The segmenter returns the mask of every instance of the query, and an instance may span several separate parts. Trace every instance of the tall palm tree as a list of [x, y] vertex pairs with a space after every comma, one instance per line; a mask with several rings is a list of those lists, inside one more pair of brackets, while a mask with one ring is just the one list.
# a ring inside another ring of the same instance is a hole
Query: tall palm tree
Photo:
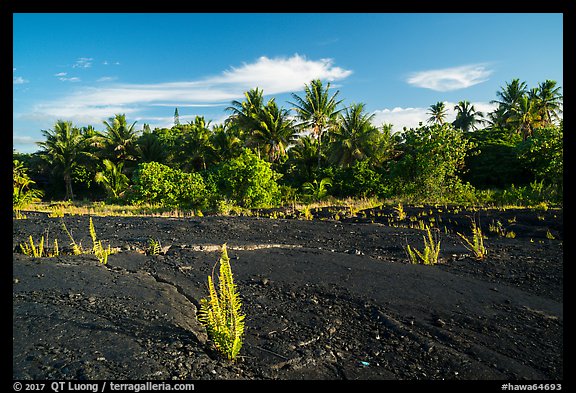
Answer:
[[556, 86], [558, 82], [551, 80], [547, 80], [544, 82], [539, 83], [535, 96], [533, 97], [537, 102], [538, 109], [541, 113], [543, 125], [551, 125], [554, 120], [559, 120], [559, 115], [562, 111], [563, 97], [560, 91], [561, 88]]
[[444, 102], [437, 102], [436, 104], [432, 104], [429, 108], [427, 114], [430, 116], [427, 121], [433, 124], [437, 124], [441, 125], [444, 124], [447, 113], [446, 112], [447, 110]]
[[513, 129], [517, 132], [521, 134], [524, 140], [533, 135], [533, 130], [541, 124], [542, 120], [542, 115], [539, 109], [537, 100], [532, 99], [528, 96], [522, 96], [514, 108], [513, 107], [510, 115], [507, 119], [507, 122], [512, 125]]
[[342, 109], [337, 109], [343, 100], [336, 100], [336, 98], [340, 91], [336, 91], [331, 97], [329, 93], [330, 83], [327, 83], [325, 89], [321, 80], [317, 79], [305, 85], [304, 94], [304, 98], [292, 93], [292, 97], [297, 102], [291, 104], [295, 106], [297, 117], [301, 122], [298, 127], [303, 130], [309, 130], [318, 138], [318, 168], [320, 168], [321, 159], [322, 135], [328, 130], [334, 129], [337, 125], [338, 115]]
[[303, 175], [304, 179], [311, 181], [314, 176], [314, 167], [317, 161], [318, 147], [318, 139], [313, 137], [310, 135], [304, 135], [298, 139], [296, 143], [289, 151], [289, 159], [296, 169], [297, 174]]
[[375, 114], [368, 115], [364, 112], [365, 104], [361, 103], [357, 104], [353, 104], [348, 108], [345, 109], [345, 113], [340, 115], [339, 126], [329, 134], [331, 139], [329, 160], [336, 164], [346, 167], [357, 161], [365, 159], [371, 155], [372, 144], [379, 131], [372, 123]]
[[182, 169], [186, 171], [195, 170], [202, 170], [206, 169], [206, 159], [209, 148], [209, 138], [211, 134], [211, 130], [209, 128], [211, 121], [206, 121], [204, 116], [196, 116], [194, 120], [189, 122], [190, 123], [182, 127], [183, 132], [184, 130], [183, 138], [180, 142], [179, 151], [184, 158], [184, 164]]
[[208, 161], [212, 164], [216, 164], [237, 157], [241, 152], [242, 143], [239, 137], [231, 129], [227, 127], [226, 124], [215, 125], [212, 129], [209, 139], [209, 145], [207, 155]]
[[235, 100], [231, 102], [231, 106], [227, 107], [226, 110], [232, 112], [231, 116], [226, 120], [227, 126], [237, 130], [250, 132], [255, 129], [257, 121], [256, 119], [258, 114], [262, 109], [264, 105], [263, 90], [258, 88], [254, 88], [244, 93], [245, 101], [239, 101]]
[[295, 142], [297, 137], [297, 133], [294, 125], [294, 121], [288, 118], [288, 111], [278, 107], [274, 99], [270, 99], [257, 116], [257, 127], [249, 138], [257, 143], [256, 144], [262, 147], [270, 162], [276, 162], [281, 157], [285, 156], [287, 147]]
[[264, 106], [263, 90], [258, 88], [254, 88], [244, 93], [244, 101], [233, 100], [230, 106], [225, 109], [233, 113], [226, 119], [226, 126], [238, 136], [247, 147], [255, 148], [260, 157], [260, 146], [251, 144], [255, 142], [249, 138], [253, 131], [258, 128], [258, 117]]
[[86, 146], [86, 138], [84, 138], [79, 129], [73, 126], [71, 121], [66, 121], [58, 120], [55, 124], [53, 130], [42, 130], [42, 134], [46, 137], [46, 141], [36, 143], [41, 147], [40, 156], [48, 162], [52, 167], [53, 171], [62, 171], [65, 187], [65, 200], [73, 200], [74, 197], [72, 185], [72, 173], [82, 156], [86, 156], [87, 152], [84, 150]]
[[456, 117], [453, 123], [454, 127], [460, 129], [465, 132], [468, 132], [479, 128], [475, 125], [484, 121], [481, 119], [484, 115], [481, 111], [476, 111], [474, 105], [472, 105], [466, 100], [460, 102], [453, 108], [456, 112]]
[[138, 161], [145, 162], [153, 162], [151, 161], [162, 163], [166, 160], [167, 154], [167, 147], [162, 142], [158, 135], [150, 130], [149, 124], [144, 124], [142, 133], [136, 142], [138, 157]]
[[504, 122], [508, 122], [508, 119], [514, 111], [517, 108], [522, 97], [526, 95], [528, 91], [526, 82], [522, 82], [518, 79], [514, 79], [510, 82], [507, 82], [505, 86], [495, 93], [499, 99], [490, 101], [493, 104], [497, 104], [500, 109], [500, 113], [502, 113]]
[[487, 114], [485, 122], [490, 129], [494, 130], [499, 129], [497, 130], [502, 130], [506, 128], [506, 115], [504, 107], [498, 106], [492, 111]]
[[103, 121], [106, 128], [106, 131], [104, 137], [104, 147], [107, 157], [116, 163], [125, 163], [128, 161], [136, 161], [136, 142], [138, 138], [138, 133], [134, 128], [136, 121], [130, 125], [127, 123], [125, 114], [116, 114], [115, 116], [109, 119], [109, 121]]

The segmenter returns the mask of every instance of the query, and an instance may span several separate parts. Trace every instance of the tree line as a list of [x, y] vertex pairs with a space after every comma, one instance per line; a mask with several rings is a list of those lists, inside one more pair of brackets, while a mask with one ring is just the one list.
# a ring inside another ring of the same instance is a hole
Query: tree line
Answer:
[[273, 98], [265, 100], [263, 91], [257, 87], [246, 92], [242, 100], [232, 101], [226, 111], [230, 114], [222, 124], [212, 124], [201, 115], [183, 125], [175, 108], [173, 127], [152, 129], [145, 123], [140, 131], [120, 113], [103, 122], [103, 129], [97, 131], [93, 126], [77, 127], [70, 121], [58, 120], [51, 129], [41, 131], [45, 139], [38, 143], [40, 150], [31, 154], [13, 153], [14, 203], [41, 196], [47, 200], [89, 199], [131, 204], [141, 203], [214, 209], [225, 202], [246, 207], [272, 207], [296, 200], [311, 201], [328, 197], [357, 197], [402, 198], [412, 201], [470, 203], [531, 203], [541, 201], [562, 202], [563, 146], [562, 95], [555, 81], [547, 80], [530, 89], [525, 82], [515, 79], [496, 91], [496, 110], [483, 114], [467, 101], [460, 101], [454, 108], [456, 115], [454, 122], [446, 122], [447, 108], [442, 101], [429, 106], [427, 124], [393, 133], [391, 124], [373, 125], [374, 114], [367, 113], [364, 102], [346, 105], [329, 83], [316, 80], [306, 84], [302, 95], [292, 93], [291, 110], [279, 106]]

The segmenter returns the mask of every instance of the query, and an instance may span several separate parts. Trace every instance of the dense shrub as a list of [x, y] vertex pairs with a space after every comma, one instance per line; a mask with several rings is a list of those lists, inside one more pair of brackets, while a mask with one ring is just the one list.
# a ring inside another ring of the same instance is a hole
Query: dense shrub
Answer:
[[465, 160], [465, 164], [468, 170], [462, 177], [464, 181], [468, 181], [475, 187], [481, 189], [486, 189], [495, 188], [504, 189], [508, 187], [512, 184], [522, 185], [530, 183], [531, 178], [531, 174], [518, 152], [517, 145], [521, 142], [521, 138], [514, 135], [509, 135], [509, 132], [497, 129], [493, 130], [489, 129], [485, 129], [466, 134], [470, 141], [476, 145], [467, 156]]
[[335, 169], [334, 178], [334, 183], [335, 187], [334, 191], [338, 196], [345, 197], [374, 197], [372, 196], [384, 197], [388, 196], [389, 192], [388, 181], [382, 174], [375, 169], [371, 167], [368, 161], [357, 161], [351, 167]]
[[169, 207], [194, 208], [205, 206], [207, 201], [207, 195], [205, 183], [201, 175], [197, 173], [189, 173], [178, 170], [156, 162], [149, 162], [140, 164], [134, 174], [133, 179], [134, 184], [133, 189], [133, 202], [138, 203], [147, 202], [145, 203], [156, 204]]
[[456, 129], [450, 124], [423, 126], [418, 128], [405, 131], [403, 135], [404, 142], [401, 147], [403, 150], [400, 159], [391, 165], [391, 173], [395, 195], [402, 195], [414, 200], [424, 200], [428, 202], [451, 202], [458, 197], [458, 193], [464, 191], [468, 194], [471, 190], [471, 186], [464, 184], [459, 176], [464, 169], [464, 160], [467, 153], [474, 145], [466, 139], [461, 131]]
[[522, 143], [518, 146], [519, 156], [523, 159], [533, 175], [534, 180], [544, 184], [545, 194], [558, 201], [562, 201], [563, 185], [563, 123], [558, 127], [549, 127], [536, 129], [533, 136]]
[[239, 206], [246, 208], [254, 208], [273, 207], [279, 205], [281, 200], [281, 193], [277, 181], [282, 175], [271, 169], [271, 164], [261, 159], [255, 154], [246, 148], [239, 157], [232, 159], [217, 166], [214, 172], [214, 177], [220, 194], [217, 199], [222, 199], [226, 198]]

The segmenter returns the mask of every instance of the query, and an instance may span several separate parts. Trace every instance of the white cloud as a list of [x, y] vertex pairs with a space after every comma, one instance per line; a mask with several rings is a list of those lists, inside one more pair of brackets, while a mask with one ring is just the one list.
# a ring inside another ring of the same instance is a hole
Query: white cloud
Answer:
[[77, 77], [59, 77], [59, 80], [62, 81], [75, 82], [79, 82], [81, 79]]
[[92, 65], [93, 58], [81, 57], [83, 58], [79, 58], [72, 66], [74, 68], [90, 68]]
[[486, 68], [486, 64], [471, 64], [457, 67], [433, 70], [423, 71], [413, 73], [407, 78], [407, 82], [412, 85], [437, 91], [444, 92], [466, 88], [486, 81], [493, 71]]
[[13, 79], [13, 84], [16, 85], [28, 83], [29, 81], [25, 79], [20, 76], [14, 76]]
[[59, 77], [63, 77], [67, 75], [67, 72], [59, 72], [61, 73], [54, 74], [54, 76]]
[[392, 109], [377, 110], [373, 112], [375, 116], [372, 121], [373, 124], [379, 126], [385, 123], [393, 125], [392, 130], [395, 132], [401, 131], [403, 127], [412, 128], [418, 127], [418, 123], [421, 122], [425, 123], [426, 119], [425, 114], [427, 110], [426, 108], [404, 108], [396, 107]]
[[[387, 109], [377, 110], [373, 112], [375, 115], [372, 122], [374, 125], [379, 126], [385, 123], [393, 125], [392, 130], [395, 132], [402, 131], [403, 127], [410, 128], [414, 128], [418, 127], [420, 122], [426, 126], [427, 121], [430, 116], [427, 112], [429, 111], [429, 107], [406, 108], [396, 107], [392, 109]], [[471, 105], [473, 105], [476, 111], [483, 112], [484, 115], [494, 110], [497, 105], [486, 102], [472, 102]], [[458, 103], [448, 102], [444, 102], [446, 109], [446, 121], [451, 122], [455, 120], [456, 114], [454, 107]]]
[[234, 84], [245, 88], [262, 87], [265, 93], [273, 94], [290, 91], [301, 90], [305, 83], [309, 83], [312, 79], [324, 79], [330, 81], [343, 79], [349, 76], [352, 71], [333, 66], [333, 59], [321, 59], [317, 61], [311, 61], [297, 54], [289, 58], [277, 58], [271, 59], [264, 56], [259, 58], [255, 63], [245, 64], [243, 66], [226, 71], [219, 77], [208, 79], [208, 82], [219, 84]]
[[[242, 98], [245, 91], [257, 87], [262, 88], [265, 94], [276, 94], [300, 90], [313, 79], [322, 79], [330, 81], [345, 79], [352, 72], [333, 65], [333, 61], [329, 59], [311, 60], [297, 54], [288, 58], [273, 58], [261, 57], [254, 62], [230, 68], [219, 75], [191, 81], [181, 81], [151, 84], [116, 84], [103, 87], [86, 87], [77, 89], [71, 94], [54, 101], [39, 104], [33, 110], [41, 114], [51, 115], [55, 118], [62, 118], [85, 122], [94, 122], [93, 117], [100, 117], [100, 120], [108, 118], [111, 113], [141, 114], [143, 109], [149, 106], [167, 105], [176, 107], [222, 105], [228, 104], [232, 100]], [[72, 81], [73, 77], [65, 80]]]
[[97, 78], [97, 82], [108, 82], [113, 81], [117, 79], [117, 77], [105, 76], [98, 79]]

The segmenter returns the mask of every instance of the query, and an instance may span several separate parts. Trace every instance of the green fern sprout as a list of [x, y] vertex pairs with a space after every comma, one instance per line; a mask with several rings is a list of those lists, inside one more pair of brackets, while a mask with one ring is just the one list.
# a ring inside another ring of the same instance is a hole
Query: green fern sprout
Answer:
[[28, 256], [32, 256], [35, 258], [39, 258], [42, 256], [43, 252], [44, 237], [42, 236], [38, 246], [35, 245], [31, 234], [29, 237], [29, 244], [25, 242], [25, 243], [20, 244], [20, 248], [23, 253]]
[[148, 241], [148, 254], [151, 255], [159, 255], [161, 252], [161, 245], [159, 240], [155, 240], [151, 238]]
[[112, 252], [110, 245], [109, 244], [107, 249], [103, 247], [101, 241], [97, 240], [97, 238], [93, 222], [90, 216], [89, 223], [89, 230], [93, 243], [93, 248], [92, 250], [94, 254], [102, 264], [106, 264], [109, 256]]
[[433, 265], [438, 263], [439, 254], [440, 250], [440, 240], [436, 241], [432, 235], [430, 227], [426, 227], [427, 236], [423, 236], [424, 244], [424, 249], [421, 253], [419, 250], [411, 248], [408, 244], [406, 248], [408, 255], [409, 259], [412, 264], [416, 264], [420, 263], [426, 265]]
[[398, 203], [398, 204], [394, 209], [397, 215], [398, 219], [399, 220], [403, 220], [405, 219], [407, 215], [403, 208], [403, 207], [402, 203]]
[[63, 220], [62, 221], [62, 227], [64, 231], [68, 236], [71, 242], [70, 244], [72, 248], [72, 251], [74, 255], [79, 255], [83, 254], [83, 250], [81, 246], [76, 243], [71, 234], [67, 228]]
[[35, 245], [32, 237], [30, 234], [29, 238], [29, 242], [25, 242], [20, 244], [20, 248], [23, 254], [36, 258], [47, 257], [55, 257], [59, 255], [59, 252], [57, 239], [54, 240], [54, 247], [52, 252], [48, 251], [47, 246], [45, 249], [44, 245], [48, 246], [48, 238], [45, 243], [44, 235], [42, 236], [38, 245]]
[[245, 315], [241, 313], [241, 305], [240, 298], [234, 283], [229, 258], [227, 254], [226, 244], [223, 244], [221, 253], [219, 275], [219, 292], [217, 292], [214, 282], [213, 277], [208, 276], [208, 285], [209, 297], [202, 299], [198, 317], [200, 322], [206, 326], [208, 334], [216, 349], [232, 361], [236, 358], [243, 344], [244, 324]]
[[485, 247], [483, 242], [484, 236], [479, 225], [476, 225], [476, 222], [472, 221], [472, 240], [470, 240], [462, 234], [458, 232], [457, 233], [464, 241], [464, 246], [470, 251], [474, 253], [476, 259], [481, 260], [485, 258], [487, 254], [487, 251]]

